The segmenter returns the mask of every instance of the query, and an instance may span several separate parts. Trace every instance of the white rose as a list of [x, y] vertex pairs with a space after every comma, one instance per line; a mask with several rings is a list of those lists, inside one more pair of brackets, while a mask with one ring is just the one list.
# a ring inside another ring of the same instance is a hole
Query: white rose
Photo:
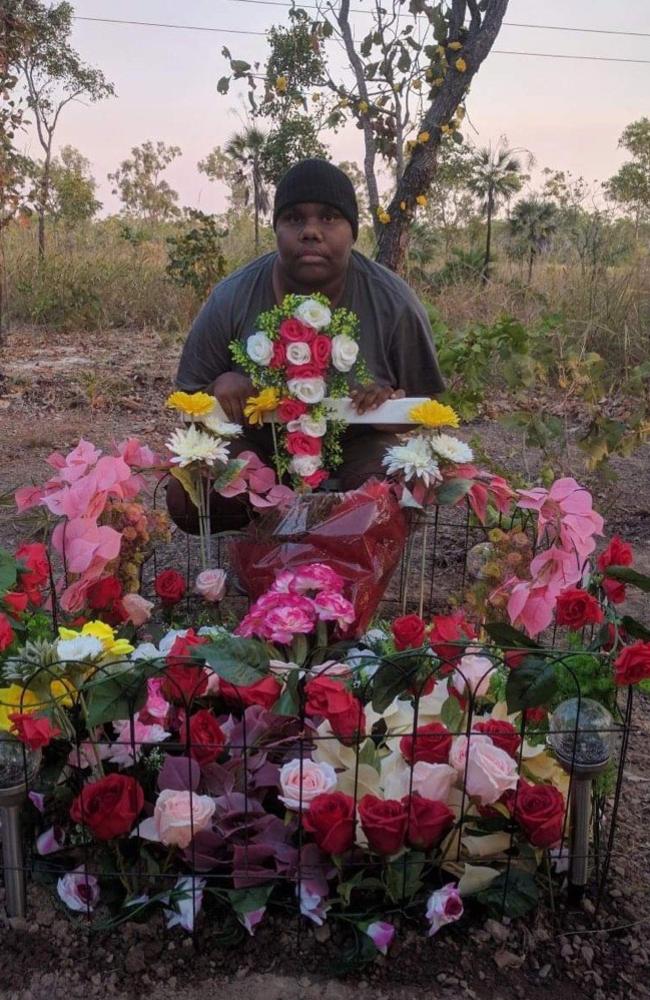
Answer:
[[452, 686], [460, 693], [476, 698], [486, 696], [489, 692], [491, 676], [494, 672], [494, 666], [489, 657], [472, 654], [466, 654], [461, 659], [452, 676]]
[[318, 470], [322, 465], [320, 456], [294, 456], [291, 461], [290, 470], [297, 475], [303, 477], [308, 477]]
[[310, 378], [302, 378], [290, 379], [287, 384], [289, 391], [300, 400], [308, 404], [315, 404], [322, 401], [325, 395], [325, 381], [320, 377], [314, 377]]
[[332, 339], [332, 362], [335, 368], [341, 372], [346, 372], [350, 370], [356, 361], [359, 349], [358, 345], [352, 338], [345, 334], [339, 334]]
[[325, 417], [315, 418], [308, 414], [304, 414], [298, 419], [293, 421], [289, 421], [287, 425], [287, 431], [292, 432], [299, 431], [311, 437], [323, 437], [327, 432], [327, 421]]
[[331, 321], [331, 310], [316, 300], [310, 298], [304, 300], [296, 309], [294, 315], [295, 317], [311, 327], [319, 330], [327, 328]]
[[301, 365], [311, 362], [311, 349], [306, 342], [289, 342], [286, 347], [286, 357], [288, 362], [293, 365]]
[[273, 345], [270, 339], [262, 332], [257, 332], [247, 338], [246, 347], [247, 354], [253, 362], [265, 366], [269, 365], [273, 352]]
[[305, 808], [318, 795], [332, 791], [335, 787], [337, 782], [337, 776], [333, 766], [325, 762], [317, 763], [308, 759], [295, 759], [285, 764], [280, 770], [279, 780], [282, 793], [279, 797], [287, 808], [298, 811]]

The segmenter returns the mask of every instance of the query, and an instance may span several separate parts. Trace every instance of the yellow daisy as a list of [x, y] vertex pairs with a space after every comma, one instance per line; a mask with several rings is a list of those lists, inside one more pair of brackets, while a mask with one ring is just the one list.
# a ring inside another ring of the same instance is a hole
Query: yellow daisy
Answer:
[[267, 387], [261, 391], [258, 395], [249, 397], [244, 407], [244, 414], [250, 424], [256, 424], [261, 425], [263, 422], [263, 417], [265, 413], [274, 411], [277, 407], [279, 402], [280, 396], [277, 389], [273, 387]]
[[452, 407], [431, 399], [412, 408], [409, 412], [409, 418], [412, 422], [423, 426], [432, 428], [446, 426], [457, 428], [459, 425], [459, 417]]
[[188, 393], [180, 391], [176, 391], [170, 395], [166, 401], [165, 405], [170, 408], [174, 408], [193, 418], [205, 416], [213, 410], [215, 403], [214, 397], [207, 393], [203, 392]]

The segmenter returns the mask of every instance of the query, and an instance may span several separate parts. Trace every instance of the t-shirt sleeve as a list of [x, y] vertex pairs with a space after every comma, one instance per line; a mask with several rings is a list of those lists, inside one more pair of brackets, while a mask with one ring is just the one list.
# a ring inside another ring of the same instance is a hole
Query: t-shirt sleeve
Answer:
[[179, 363], [176, 378], [177, 387], [184, 391], [193, 392], [205, 389], [220, 375], [227, 371], [233, 370], [233, 364], [229, 349], [232, 327], [230, 297], [222, 286], [218, 285], [212, 292], [195, 319], [185, 342]]
[[445, 385], [438, 363], [431, 326], [424, 307], [413, 296], [413, 301], [406, 304], [396, 324], [390, 344], [391, 365], [396, 375], [398, 388], [403, 389], [407, 396], [430, 396], [443, 392]]

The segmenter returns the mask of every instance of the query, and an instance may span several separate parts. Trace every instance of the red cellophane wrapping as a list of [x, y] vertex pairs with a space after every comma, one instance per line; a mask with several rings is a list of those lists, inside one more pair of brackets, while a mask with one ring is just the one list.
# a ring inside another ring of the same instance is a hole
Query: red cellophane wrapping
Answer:
[[357, 490], [344, 493], [318, 493], [300, 497], [287, 508], [268, 512], [249, 525], [241, 537], [232, 542], [230, 553], [232, 567], [251, 598], [255, 599], [271, 587], [278, 572], [314, 562], [326, 563], [346, 580], [344, 595], [355, 605], [356, 617], [346, 636], [360, 635], [367, 627], [383, 595], [402, 552], [407, 534], [406, 519], [390, 484], [372, 479]]

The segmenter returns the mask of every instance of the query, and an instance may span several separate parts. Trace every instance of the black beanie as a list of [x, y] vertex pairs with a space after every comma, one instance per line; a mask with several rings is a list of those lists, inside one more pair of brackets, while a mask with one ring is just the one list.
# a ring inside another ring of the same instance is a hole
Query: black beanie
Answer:
[[353, 184], [347, 175], [337, 167], [324, 159], [310, 158], [298, 162], [283, 175], [276, 188], [273, 216], [273, 225], [275, 229], [279, 213], [292, 205], [305, 202], [312, 202], [326, 204], [338, 209], [351, 225], [354, 239], [358, 237], [358, 208]]

